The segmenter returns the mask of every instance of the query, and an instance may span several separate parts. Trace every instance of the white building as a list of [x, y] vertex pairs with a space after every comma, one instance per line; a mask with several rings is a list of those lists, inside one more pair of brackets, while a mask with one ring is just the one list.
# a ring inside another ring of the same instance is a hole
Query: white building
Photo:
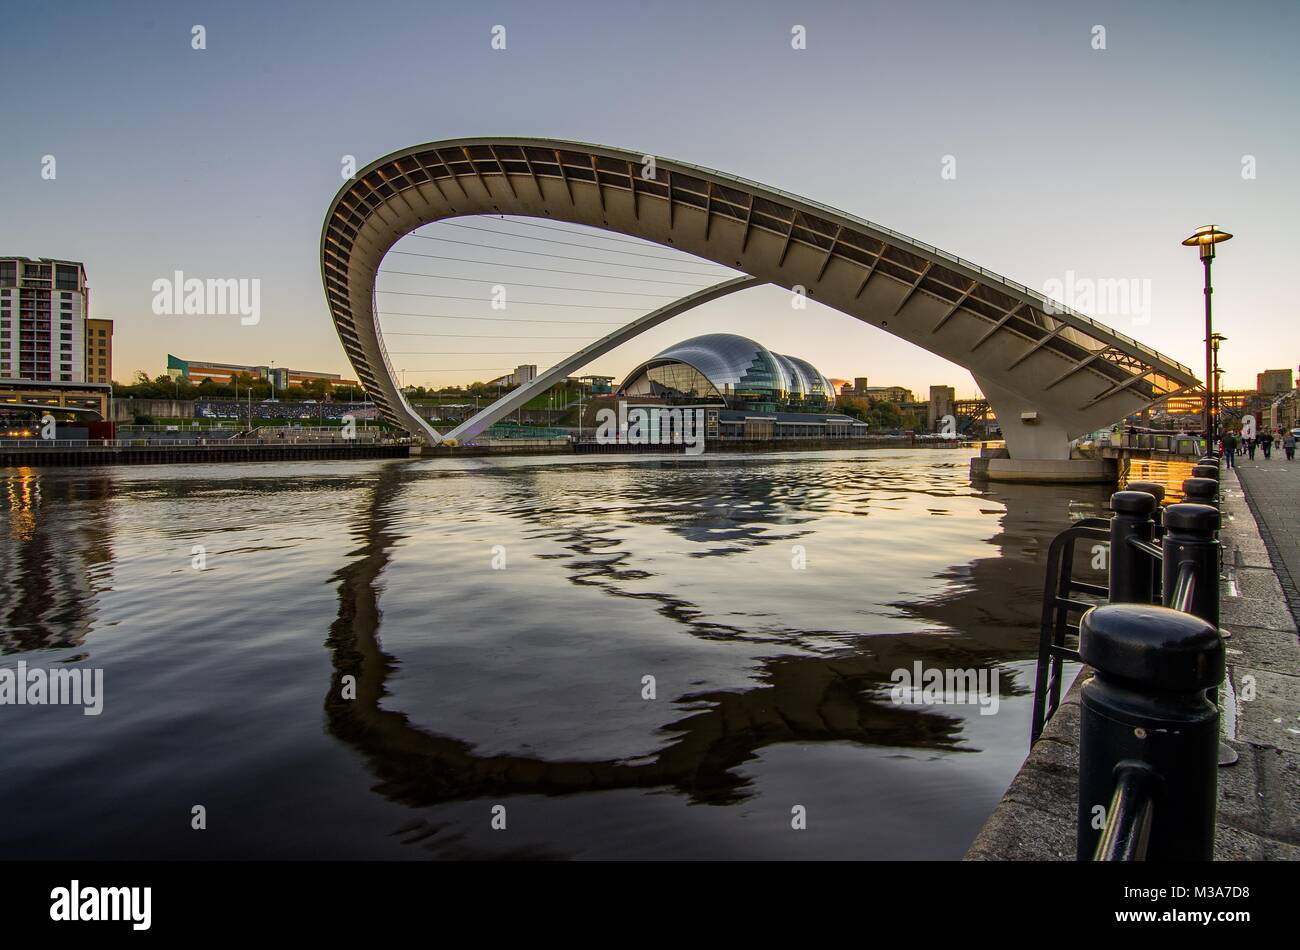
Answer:
[[517, 366], [514, 372], [489, 381], [489, 385], [494, 385], [502, 388], [511, 387], [516, 388], [533, 381], [537, 376], [537, 364], [522, 364]]
[[0, 256], [0, 378], [69, 383], [85, 382], [86, 355], [85, 349], [88, 290], [84, 265], [80, 262]]

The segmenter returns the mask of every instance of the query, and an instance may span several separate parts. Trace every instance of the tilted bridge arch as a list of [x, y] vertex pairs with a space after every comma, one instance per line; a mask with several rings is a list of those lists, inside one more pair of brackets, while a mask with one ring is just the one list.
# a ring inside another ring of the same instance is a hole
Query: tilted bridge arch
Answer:
[[[417, 228], [447, 218], [484, 214], [525, 216], [584, 225], [660, 243], [751, 275], [707, 289], [721, 293], [761, 283], [804, 288], [809, 298], [885, 330], [968, 369], [998, 416], [1013, 458], [1066, 459], [1071, 438], [1121, 418], [1144, 405], [1200, 384], [1190, 369], [1097, 322], [981, 267], [866, 220], [736, 176], [655, 156], [652, 170], [642, 153], [583, 143], [535, 138], [466, 138], [403, 148], [368, 165], [341, 189], [328, 209], [321, 237], [322, 278], [331, 315], [351, 364], [384, 418], [434, 444], [444, 439], [405, 402], [385, 350], [374, 304], [375, 279], [382, 258], [397, 241]], [[693, 294], [585, 348], [543, 375], [567, 372], [634, 335], [697, 303]]]

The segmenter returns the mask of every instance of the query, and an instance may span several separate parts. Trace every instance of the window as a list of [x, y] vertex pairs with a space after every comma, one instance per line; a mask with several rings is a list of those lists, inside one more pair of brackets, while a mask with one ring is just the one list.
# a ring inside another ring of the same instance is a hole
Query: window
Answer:
[[[56, 285], [60, 290], [76, 290], [78, 285], [78, 268], [66, 265], [56, 265], [55, 271]], [[48, 277], [48, 268], [44, 276]]]

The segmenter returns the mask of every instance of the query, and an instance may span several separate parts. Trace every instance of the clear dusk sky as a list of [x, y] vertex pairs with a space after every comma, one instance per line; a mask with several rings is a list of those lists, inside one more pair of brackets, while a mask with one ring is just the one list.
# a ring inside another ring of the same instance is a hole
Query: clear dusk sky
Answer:
[[[167, 355], [352, 373], [330, 323], [319, 279], [318, 240], [325, 210], [340, 185], [342, 156], [355, 155], [358, 166], [404, 146], [464, 135], [526, 135], [593, 141], [717, 168], [809, 197], [929, 242], [1039, 290], [1052, 281], [1126, 280], [1150, 299], [1132, 313], [1108, 313], [1102, 300], [1078, 308], [1202, 372], [1201, 270], [1194, 251], [1178, 243], [1198, 225], [1214, 223], [1236, 234], [1215, 262], [1216, 329], [1228, 336], [1222, 355], [1227, 388], [1252, 387], [1257, 371], [1300, 363], [1300, 324], [1294, 299], [1300, 183], [1300, 6], [1293, 2], [570, 2], [50, 2], [6, 5], [1, 33], [0, 254], [84, 260], [91, 286], [91, 316], [116, 319], [114, 377], [162, 373]], [[666, 344], [701, 331], [735, 331], [812, 362], [828, 375], [924, 389], [941, 382], [973, 395], [969, 373], [880, 331], [815, 305], [793, 322], [785, 293], [765, 288], [719, 302], [641, 337], [588, 369], [619, 374]], [[465, 383], [519, 362], [550, 363], [582, 340], [507, 339], [512, 329], [423, 321], [424, 331], [495, 333], [505, 342], [389, 336], [388, 347], [408, 383]], [[262, 283], [261, 324], [241, 327], [238, 317], [154, 316], [151, 283], [178, 270], [191, 277], [258, 278]], [[806, 27], [807, 49], [791, 49], [794, 25]], [[206, 50], [190, 45], [195, 24], [206, 27]], [[506, 50], [490, 47], [497, 24], [506, 27]], [[470, 275], [473, 265], [445, 264], [447, 275]], [[57, 161], [54, 180], [41, 177], [46, 155]], [[955, 160], [956, 178], [943, 178], [945, 155]]]

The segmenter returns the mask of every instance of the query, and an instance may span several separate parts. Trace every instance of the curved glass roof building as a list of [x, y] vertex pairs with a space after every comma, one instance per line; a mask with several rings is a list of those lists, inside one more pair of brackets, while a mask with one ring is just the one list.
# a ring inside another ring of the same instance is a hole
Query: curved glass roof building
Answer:
[[736, 334], [716, 333], [693, 337], [665, 349], [630, 372], [620, 388], [628, 396], [651, 396], [670, 399], [721, 399], [730, 407], [792, 405], [825, 408], [834, 404], [834, 389], [825, 376], [805, 360], [775, 353], [753, 340]]

